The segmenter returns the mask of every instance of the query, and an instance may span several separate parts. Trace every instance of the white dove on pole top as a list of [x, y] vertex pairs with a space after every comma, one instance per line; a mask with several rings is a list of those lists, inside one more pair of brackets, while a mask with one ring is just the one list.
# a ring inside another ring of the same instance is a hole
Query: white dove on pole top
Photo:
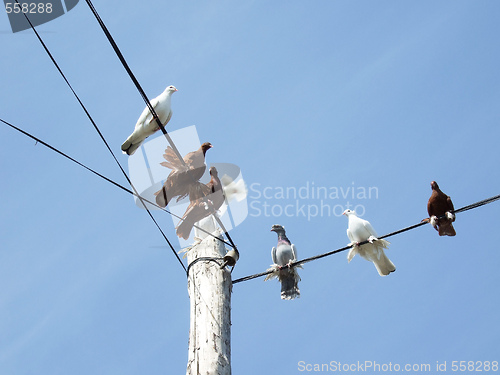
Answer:
[[[121, 148], [124, 154], [133, 155], [143, 142], [147, 138], [159, 130], [159, 127], [148, 107], [146, 106], [139, 118], [136, 124], [133, 132], [122, 145]], [[178, 90], [172, 85], [166, 88], [160, 95], [150, 101], [151, 106], [153, 107], [159, 118], [164, 127], [170, 120], [172, 115], [171, 104], [171, 95]]]

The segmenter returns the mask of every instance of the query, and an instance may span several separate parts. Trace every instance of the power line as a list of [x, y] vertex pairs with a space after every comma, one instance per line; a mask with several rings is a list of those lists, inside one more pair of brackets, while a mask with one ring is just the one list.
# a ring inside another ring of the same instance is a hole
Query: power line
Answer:
[[[73, 162], [108, 182], [126, 192], [134, 196], [138, 197], [138, 195], [131, 190], [118, 183], [96, 171], [49, 144], [37, 137], [6, 121], [0, 118], [0, 121], [17, 131], [23, 134], [48, 148]], [[141, 198], [147, 203], [150, 204], [171, 215], [181, 220], [185, 220], [179, 216], [168, 210], [160, 206], [156, 203], [152, 202], [145, 198]], [[200, 227], [194, 225], [194, 227], [208, 235], [218, 239], [222, 241], [225, 245], [231, 246], [231, 244], [219, 238], [213, 234]]]
[[[176, 251], [146, 205], [142, 197], [138, 193], [125, 171], [121, 165], [92, 117], [74, 90], [49, 50], [38, 33], [29, 19], [26, 13], [23, 13], [24, 16], [40, 42], [48, 55], [64, 80], [72, 92], [84, 111], [110, 153], [128, 182], [143, 205], [151, 219], [154, 223], [178, 260], [185, 272], [186, 268]], [[14, 1], [20, 6], [18, 0]]]
[[[328, 252], [307, 258], [292, 263], [288, 266], [291, 268], [319, 259], [350, 249], [354, 245], [350, 245]], [[500, 200], [500, 195], [497, 195], [490, 198], [485, 199], [453, 211], [454, 214], [464, 212], [491, 203], [495, 201]], [[378, 239], [382, 239], [390, 237], [416, 228], [424, 225], [428, 223], [428, 221], [421, 221], [421, 222], [387, 234], [382, 236], [378, 237]], [[264, 276], [274, 272], [274, 270], [267, 270], [267, 271], [251, 275], [234, 280], [233, 283], [234, 284], [250, 280]], [[359, 243], [359, 246], [364, 245], [370, 241], [366, 240]], [[446, 217], [444, 215], [438, 218], [438, 219]]]
[[[91, 0], [86, 0], [86, 2], [98, 22], [116, 54], [141, 95], [154, 119], [172, 148], [180, 162], [184, 167], [186, 165], [176, 146], [163, 125], [144, 91], [129, 66], [109, 31], [98, 13]], [[228, 232], [220, 219], [214, 213], [213, 216], [221, 228], [234, 249], [238, 249], [237, 248]], [[210, 205], [210, 201], [205, 203]]]

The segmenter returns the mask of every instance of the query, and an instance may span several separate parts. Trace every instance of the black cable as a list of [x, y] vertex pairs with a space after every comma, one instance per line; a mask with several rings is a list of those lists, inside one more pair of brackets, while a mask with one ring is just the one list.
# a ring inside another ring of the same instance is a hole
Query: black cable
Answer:
[[219, 257], [213, 258], [215, 257], [200, 257], [198, 258], [197, 258], [192, 262], [188, 265], [186, 273], [189, 277], [189, 272], [192, 266], [201, 261], [211, 262], [209, 261], [211, 261], [215, 263], [219, 266], [222, 265], [218, 262], [223, 260], [223, 258]]
[[500, 199], [500, 195], [498, 195], [493, 197], [492, 197], [472, 204], [453, 211], [453, 213], [458, 213], [473, 209], [479, 207], [493, 202]]
[[[349, 249], [354, 245], [350, 245], [325, 253], [307, 258], [291, 263], [288, 267], [292, 268], [297, 266], [341, 252]], [[483, 200], [469, 205], [453, 211], [454, 214], [459, 213], [479, 207], [493, 202], [500, 199], [500, 195], [496, 195], [496, 196], [489, 198]], [[382, 239], [396, 235], [416, 228], [429, 223], [428, 219], [418, 223], [396, 231], [387, 234], [382, 236], [378, 237], [378, 239]], [[234, 284], [264, 276], [270, 274], [274, 272], [274, 270], [268, 270], [263, 272], [251, 275], [234, 280], [233, 283]], [[369, 242], [368, 239], [357, 244], [360, 246], [365, 244]], [[444, 215], [438, 218], [438, 219], [446, 217]]]
[[[106, 26], [94, 6], [91, 0], [85, 0], [98, 22], [116, 54], [135, 85], [146, 104], [150, 112], [156, 121], [159, 127], [181, 163], [184, 167], [186, 165], [182, 157], [156, 113], [143, 89], [130, 68], [124, 57]], [[231, 237], [219, 217], [218, 218], [214, 213], [213, 216], [221, 228], [234, 249], [237, 248]]]
[[[12, 128], [41, 144], [52, 150], [82, 167], [117, 187], [130, 194], [137, 197], [139, 196], [133, 192], [133, 191], [114, 181], [91, 168], [82, 163], [56, 148], [37, 137], [4, 120], [0, 118], [0, 122], [2, 122]], [[145, 198], [143, 198], [145, 202], [150, 204], [171, 215], [183, 221], [182, 217], [181, 217], [164, 208], [160, 206], [155, 202], [151, 202]], [[198, 226], [194, 225], [194, 227], [208, 235], [214, 238], [221, 240], [220, 238]], [[228, 246], [231, 246], [231, 244], [223, 240], [221, 241]]]
[[[146, 205], [142, 197], [138, 193], [128, 176], [116, 157], [113, 152], [100, 130], [96, 124], [88, 111], [79, 97], [74, 90], [59, 66], [40, 36], [29, 19], [25, 12], [23, 14], [40, 42], [53, 63], [56, 67], [70, 89], [79, 103], [107, 148], [110, 153], [123, 174], [133, 189], [137, 196], [140, 200], [152, 220], [168, 244], [174, 254], [178, 260], [184, 270], [187, 271], [185, 266], [172, 245]], [[15, 0], [18, 5], [20, 6], [18, 0]]]

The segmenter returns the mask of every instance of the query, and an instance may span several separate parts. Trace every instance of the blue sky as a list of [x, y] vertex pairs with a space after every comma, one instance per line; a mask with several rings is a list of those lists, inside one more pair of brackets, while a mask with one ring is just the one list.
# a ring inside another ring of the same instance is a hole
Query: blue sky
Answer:
[[[270, 251], [277, 239], [270, 226], [282, 223], [302, 259], [347, 245], [347, 218], [337, 215], [265, 214], [254, 209], [267, 204], [278, 213], [286, 206], [359, 205], [380, 235], [411, 225], [425, 218], [431, 180], [436, 180], [458, 208], [500, 193], [499, 146], [500, 55], [498, 45], [500, 4], [495, 1], [255, 1], [167, 2], [93, 2], [148, 96], [152, 99], [172, 83], [180, 90], [172, 97], [173, 116], [166, 130], [174, 131], [195, 124], [200, 139], [216, 146], [206, 154], [208, 162], [238, 165], [249, 188], [249, 217], [230, 233], [242, 254], [232, 277], [237, 278], [265, 270], [271, 262]], [[185, 372], [187, 361], [189, 306], [185, 274], [146, 213], [135, 206], [132, 197], [2, 124], [0, 230], [0, 372], [7, 374], [160, 374]], [[370, 263], [356, 256], [348, 265], [345, 252], [307, 264], [300, 271], [301, 299], [282, 302], [277, 281], [264, 282], [262, 278], [234, 285], [232, 300], [232, 369], [234, 374], [301, 374], [299, 364], [348, 363], [375, 361], [380, 364], [432, 364], [456, 361], [499, 361], [498, 293], [500, 257], [495, 232], [499, 202], [457, 215], [455, 237], [440, 238], [429, 225], [391, 238], [388, 254], [398, 271], [382, 279]], [[12, 34], [6, 15], [0, 17], [1, 67], [0, 117], [30, 132], [121, 184], [127, 184], [99, 137], [31, 31]], [[67, 14], [37, 29], [124, 166], [128, 158], [119, 151], [145, 105], [83, 1]], [[377, 188], [376, 197], [339, 199], [257, 197], [262, 193], [313, 185], [328, 188]], [[166, 213], [154, 213], [170, 240], [176, 239], [172, 219]]]

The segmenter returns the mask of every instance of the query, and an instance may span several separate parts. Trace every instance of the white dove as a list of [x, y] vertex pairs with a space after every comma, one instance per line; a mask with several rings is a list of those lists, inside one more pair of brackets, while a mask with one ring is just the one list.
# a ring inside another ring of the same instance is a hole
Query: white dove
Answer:
[[[378, 272], [381, 276], [385, 276], [396, 270], [394, 265], [385, 254], [383, 249], [388, 247], [390, 243], [383, 239], [377, 239], [378, 236], [372, 226], [369, 222], [358, 217], [357, 216], [355, 211], [348, 209], [342, 213], [348, 217], [348, 226], [347, 233], [348, 237], [352, 242], [348, 245], [353, 245], [347, 257], [349, 263], [355, 255], [359, 253], [360, 256], [369, 261], [373, 262]], [[369, 243], [359, 246], [359, 243], [365, 241], [369, 241]]]
[[[121, 146], [122, 152], [131, 156], [137, 150], [145, 139], [159, 130], [159, 126], [147, 106], [146, 106], [136, 124], [133, 132]], [[167, 124], [171, 118], [172, 114], [171, 105], [171, 95], [178, 90], [172, 85], [166, 88], [160, 95], [150, 101], [151, 106], [153, 107], [159, 118], [163, 126]]]

